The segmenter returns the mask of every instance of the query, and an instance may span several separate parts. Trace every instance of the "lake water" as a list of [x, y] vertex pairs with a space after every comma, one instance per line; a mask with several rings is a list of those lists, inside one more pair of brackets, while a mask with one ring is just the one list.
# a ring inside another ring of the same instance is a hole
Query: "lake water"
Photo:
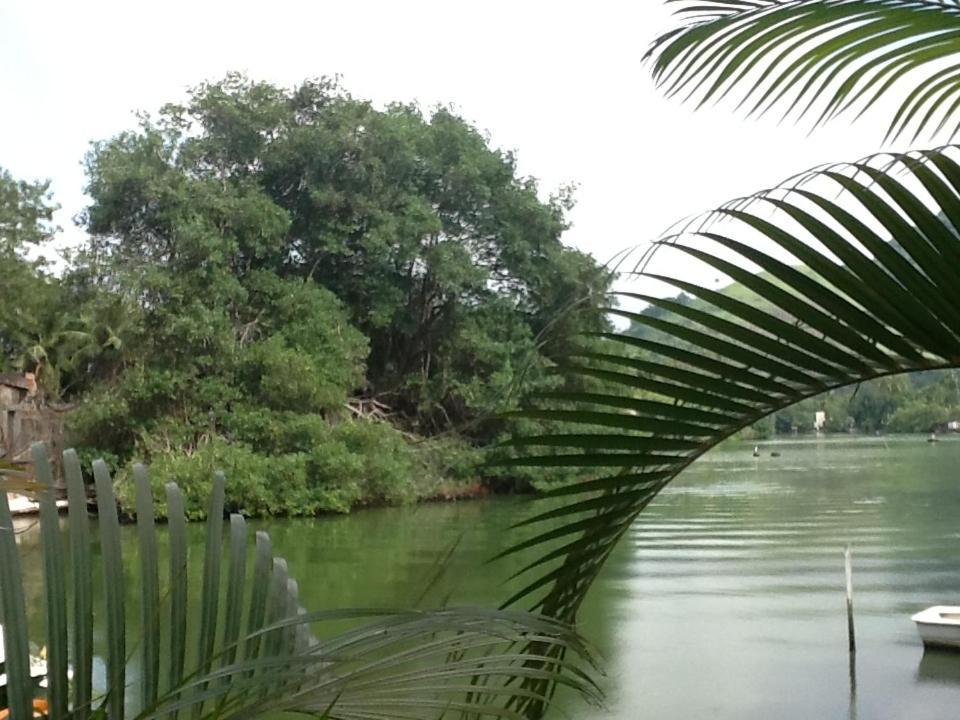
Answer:
[[[756, 459], [748, 446], [719, 450], [701, 460], [659, 497], [618, 548], [584, 606], [580, 628], [604, 655], [609, 705], [601, 711], [567, 702], [567, 716], [595, 720], [715, 718], [719, 720], [840, 718], [933, 720], [960, 717], [960, 655], [924, 654], [909, 615], [929, 605], [960, 603], [960, 442], [947, 439], [934, 445], [917, 438], [843, 439], [766, 443]], [[252, 523], [270, 532], [277, 553], [286, 556], [307, 608], [469, 604], [494, 604], [508, 595], [502, 582], [512, 563], [483, 564], [515, 536], [505, 528], [532, 510], [526, 499], [499, 499], [490, 501], [371, 510], [344, 517]], [[851, 691], [844, 597], [843, 548], [853, 546], [857, 643], [854, 696]], [[202, 528], [191, 527], [195, 556], [199, 560]], [[136, 570], [130, 565], [131, 607], [136, 601]], [[27, 553], [33, 541], [31, 532], [22, 539]]]

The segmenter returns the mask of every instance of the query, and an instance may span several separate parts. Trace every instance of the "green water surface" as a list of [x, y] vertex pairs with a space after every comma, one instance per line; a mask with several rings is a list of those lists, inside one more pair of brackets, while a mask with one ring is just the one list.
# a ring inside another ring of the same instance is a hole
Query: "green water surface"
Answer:
[[[924, 653], [909, 615], [932, 604], [960, 604], [960, 440], [927, 444], [923, 438], [840, 439], [766, 443], [756, 459], [748, 446], [717, 450], [696, 464], [648, 510], [617, 549], [583, 609], [580, 628], [604, 655], [609, 706], [599, 710], [563, 700], [567, 717], [604, 720], [715, 718], [719, 720], [840, 718], [936, 720], [960, 717], [960, 656]], [[507, 528], [534, 509], [529, 500], [517, 498], [361, 511], [345, 517], [253, 522], [254, 528], [269, 530], [277, 554], [286, 557], [306, 608], [496, 604], [510, 594], [504, 580], [520, 561], [485, 562], [519, 536]], [[847, 648], [842, 549], [849, 542], [853, 549], [857, 643], [854, 688]], [[138, 590], [134, 528], [125, 528], [130, 613], [135, 617]], [[190, 527], [193, 563], [202, 555], [202, 527]], [[31, 594], [40, 598], [39, 563], [28, 564]], [[21, 536], [26, 558], [35, 552], [33, 531]]]

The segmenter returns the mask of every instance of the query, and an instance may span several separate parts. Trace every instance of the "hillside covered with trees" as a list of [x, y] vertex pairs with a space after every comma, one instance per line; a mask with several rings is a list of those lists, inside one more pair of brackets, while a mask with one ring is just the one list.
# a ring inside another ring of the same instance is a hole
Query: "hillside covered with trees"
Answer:
[[[818, 412], [825, 412], [826, 422], [821, 431], [829, 433], [855, 432], [866, 433], [928, 433], [960, 418], [960, 374], [955, 369], [900, 374], [830, 391], [778, 411], [750, 428], [744, 435], [753, 438], [765, 438], [780, 434], [815, 432], [814, 422]], [[685, 293], [662, 299], [659, 304], [651, 304], [640, 313], [640, 317], [632, 321], [626, 332], [643, 343], [664, 343], [667, 335], [657, 326], [669, 317], [671, 322], [696, 328], [696, 312], [709, 312], [715, 317], [732, 320], [732, 316], [711, 307], [709, 303]], [[784, 317], [782, 312], [768, 301], [739, 282], [733, 282], [718, 291], [718, 295], [743, 302], [775, 317]], [[758, 278], [768, 282], [776, 282], [768, 273], [759, 273]]]
[[177, 481], [188, 496], [188, 513], [201, 516], [213, 467], [227, 471], [229, 501], [247, 515], [343, 512], [356, 504], [461, 494], [478, 484], [522, 488], [534, 476], [518, 468], [504, 478], [481, 476], [479, 451], [530, 421], [498, 418], [524, 393], [558, 386], [550, 367], [582, 333], [608, 329], [603, 311], [612, 277], [591, 258], [561, 243], [572, 198], [566, 189], [544, 201], [534, 179], [518, 176], [514, 155], [493, 148], [479, 131], [447, 108], [426, 114], [414, 104], [377, 109], [324, 79], [285, 89], [233, 75], [193, 90], [185, 104], [165, 106], [134, 129], [94, 144], [86, 160], [90, 205], [80, 219], [90, 242], [72, 252], [64, 269], [36, 259], [56, 233], [48, 187], [0, 176], [0, 306], [0, 370], [34, 371], [49, 399], [72, 404], [69, 439], [87, 455], [105, 456], [119, 472], [121, 499], [131, 504], [125, 470], [133, 459], [151, 461], [156, 477]]

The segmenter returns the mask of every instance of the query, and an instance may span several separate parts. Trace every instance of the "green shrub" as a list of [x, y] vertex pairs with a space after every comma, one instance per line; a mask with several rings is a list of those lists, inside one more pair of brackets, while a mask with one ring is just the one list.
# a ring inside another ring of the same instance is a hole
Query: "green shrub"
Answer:
[[419, 476], [417, 491], [419, 497], [446, 497], [460, 495], [465, 489], [478, 486], [481, 481], [481, 466], [484, 456], [484, 451], [475, 447], [463, 439], [455, 436], [440, 436], [424, 440], [416, 445]]
[[[119, 459], [115, 449], [125, 447], [131, 443], [131, 425], [129, 421], [130, 411], [126, 400], [111, 392], [103, 392], [89, 402], [82, 403], [73, 411], [67, 415], [66, 431], [68, 444], [77, 448], [81, 458], [88, 460], [87, 454], [97, 457]], [[98, 449], [86, 451], [89, 447]]]
[[306, 482], [311, 497], [315, 502], [326, 504], [330, 510], [346, 512], [363, 499], [363, 494], [361, 482], [363, 471], [363, 459], [350, 451], [341, 441], [329, 441], [316, 447], [307, 455], [306, 466]]
[[[305, 470], [305, 457], [296, 455], [277, 456], [272, 458], [258, 454], [245, 445], [228, 443], [220, 438], [216, 438], [190, 452], [175, 451], [154, 453], [151, 457], [151, 475], [155, 501], [155, 511], [161, 515], [164, 511], [164, 484], [173, 481], [181, 487], [188, 519], [200, 519], [205, 517], [213, 474], [217, 469], [225, 472], [227, 505], [230, 509], [248, 516], [260, 516], [276, 514], [296, 514], [306, 496]], [[125, 511], [132, 513], [134, 509], [134, 489], [131, 474], [123, 471], [116, 479], [118, 500]]]
[[306, 414], [292, 411], [273, 411], [258, 407], [236, 409], [226, 417], [224, 423], [227, 434], [234, 440], [250, 445], [259, 453], [271, 455], [295, 452], [310, 452], [316, 447], [329, 441], [332, 430], [331, 425], [321, 414], [315, 413]]
[[328, 443], [315, 447], [310, 456], [308, 478], [316, 492], [333, 492], [335, 488], [353, 498], [352, 502], [401, 502], [416, 499], [417, 467], [414, 448], [407, 442], [402, 433], [389, 424], [382, 422], [352, 421], [332, 427]]
[[[231, 422], [231, 437], [211, 436], [191, 450], [166, 444], [165, 435], [145, 437], [139, 447], [151, 466], [156, 512], [162, 516], [164, 505], [164, 483], [174, 481], [181, 487], [189, 519], [203, 519], [214, 472], [221, 469], [226, 475], [226, 502], [229, 509], [247, 516], [309, 516], [325, 512], [349, 512], [355, 505], [404, 502], [451, 493], [450, 487], [474, 478], [478, 452], [458, 440], [411, 442], [398, 430], [386, 422], [352, 421], [330, 426], [320, 415], [250, 412], [237, 412]], [[125, 467], [116, 474], [118, 500], [126, 513], [133, 514], [136, 505], [131, 473]]]

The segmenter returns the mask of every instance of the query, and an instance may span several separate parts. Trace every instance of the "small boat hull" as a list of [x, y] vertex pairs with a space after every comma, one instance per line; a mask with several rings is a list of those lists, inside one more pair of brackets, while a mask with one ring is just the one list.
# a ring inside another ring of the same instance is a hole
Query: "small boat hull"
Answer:
[[[20, 516], [35, 515], [39, 513], [39, 503], [32, 499], [26, 496], [12, 493], [8, 493], [8, 503], [10, 510], [12, 516], [16, 517]], [[68, 504], [66, 499], [61, 499], [56, 501], [56, 506], [58, 510], [67, 508]]]
[[916, 625], [925, 647], [956, 650], [960, 650], [960, 607], [954, 606], [934, 606], [915, 614], [911, 618]]

